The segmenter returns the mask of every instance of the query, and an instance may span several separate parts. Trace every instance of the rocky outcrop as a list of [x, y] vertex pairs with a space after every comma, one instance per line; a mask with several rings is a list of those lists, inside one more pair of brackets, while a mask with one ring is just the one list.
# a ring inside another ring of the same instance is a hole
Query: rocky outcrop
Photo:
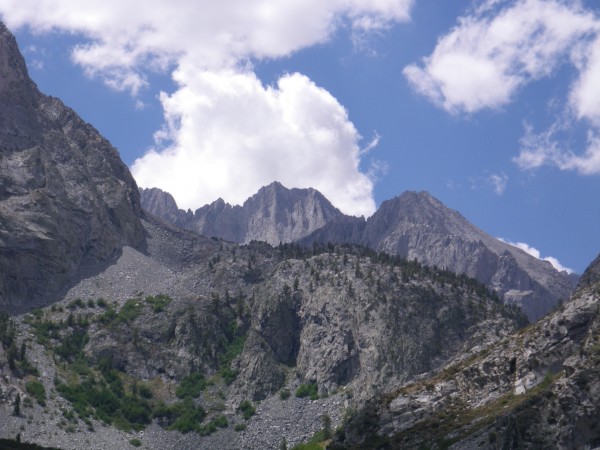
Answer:
[[4, 25], [0, 24], [0, 309], [15, 312], [52, 301], [86, 261], [91, 262], [103, 261], [116, 255], [124, 245], [141, 246], [144, 241], [144, 233], [139, 219], [141, 208], [137, 186], [116, 150], [91, 126], [83, 121], [59, 100], [41, 94], [30, 78], [14, 38]]
[[275, 245], [292, 242], [304, 237], [333, 219], [343, 214], [315, 189], [287, 189], [277, 181], [260, 189], [255, 195], [246, 200], [242, 206], [237, 205], [233, 206], [220, 199], [193, 212], [178, 209], [172, 196], [156, 188], [150, 189], [140, 189], [143, 208], [153, 214], [183, 228], [195, 231], [207, 237], [216, 237], [239, 243], [247, 243], [253, 240], [259, 240]]
[[476, 356], [458, 364], [452, 364], [433, 376], [405, 386], [372, 401], [349, 422], [345, 430], [337, 436], [333, 449], [352, 448], [373, 448], [374, 441], [383, 448], [397, 448], [440, 447], [461, 449], [490, 448], [596, 448], [600, 443], [600, 427], [596, 419], [600, 413], [600, 258], [590, 266], [573, 296], [564, 306], [539, 322], [486, 349]]
[[474, 277], [494, 290], [508, 303], [519, 305], [531, 321], [535, 321], [569, 296], [573, 288], [572, 280], [566, 272], [559, 272], [548, 262], [539, 260], [519, 249], [490, 236], [470, 223], [459, 213], [450, 209], [426, 192], [406, 192], [400, 196], [382, 203], [376, 213], [367, 220], [349, 219], [333, 221], [301, 241], [305, 246], [315, 242], [321, 243], [334, 242], [349, 242], [363, 245], [376, 250], [452, 271]]

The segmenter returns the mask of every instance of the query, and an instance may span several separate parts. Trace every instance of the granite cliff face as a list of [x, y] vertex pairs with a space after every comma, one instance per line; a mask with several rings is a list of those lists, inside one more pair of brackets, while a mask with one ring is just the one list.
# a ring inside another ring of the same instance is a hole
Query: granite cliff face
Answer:
[[232, 206], [219, 199], [212, 203], [196, 210], [195, 212], [179, 210], [173, 198], [170, 194], [156, 188], [140, 190], [143, 208], [153, 214], [183, 228], [195, 231], [207, 237], [216, 237], [239, 243], [247, 243], [253, 240], [260, 240], [276, 246], [280, 243], [290, 243], [306, 236], [315, 230], [322, 227], [334, 218], [343, 214], [315, 189], [288, 189], [276, 181], [269, 185], [262, 188], [253, 196], [246, 200], [242, 206]]
[[426, 264], [474, 277], [494, 290], [507, 302], [520, 306], [531, 321], [535, 321], [569, 296], [574, 286], [568, 274], [558, 272], [548, 262], [538, 260], [519, 249], [490, 236], [470, 223], [457, 212], [446, 207], [426, 192], [406, 192], [400, 196], [382, 203], [377, 212], [366, 221], [353, 218], [336, 219], [301, 241], [305, 246], [315, 242], [350, 242]]
[[600, 256], [588, 269], [573, 296], [561, 308], [539, 322], [516, 333], [463, 362], [450, 365], [433, 376], [419, 380], [371, 401], [350, 420], [344, 431], [338, 434], [331, 449], [416, 448], [496, 449], [501, 448], [597, 448], [600, 444], [600, 425], [597, 420], [600, 410]]
[[41, 94], [30, 78], [14, 38], [4, 25], [0, 24], [0, 309], [19, 311], [54, 300], [60, 291], [86, 261], [102, 261], [115, 255], [124, 245], [143, 246], [144, 235], [139, 218], [141, 209], [137, 187], [126, 166], [122, 163], [116, 150], [91, 126], [85, 123], [59, 100]]

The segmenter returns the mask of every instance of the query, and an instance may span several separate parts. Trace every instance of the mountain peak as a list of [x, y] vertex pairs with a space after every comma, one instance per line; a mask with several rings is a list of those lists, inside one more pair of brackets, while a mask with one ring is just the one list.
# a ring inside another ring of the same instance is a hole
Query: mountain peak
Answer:
[[0, 96], [10, 96], [13, 100], [18, 97], [26, 98], [34, 93], [37, 94], [37, 88], [30, 78], [24, 58], [20, 52], [15, 38], [12, 34], [2, 22], [0, 22]]

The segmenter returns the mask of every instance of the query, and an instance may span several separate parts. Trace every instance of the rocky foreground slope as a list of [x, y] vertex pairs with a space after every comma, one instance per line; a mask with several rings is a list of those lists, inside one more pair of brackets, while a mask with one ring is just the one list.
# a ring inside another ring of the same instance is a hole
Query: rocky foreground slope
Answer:
[[[293, 246], [272, 247], [258, 243], [246, 246], [201, 237], [150, 218], [144, 222], [148, 245], [147, 255], [127, 247], [115, 263], [75, 285], [62, 302], [16, 319], [14, 334], [8, 333], [0, 357], [0, 366], [7, 377], [0, 382], [0, 434], [62, 448], [77, 448], [84, 441], [87, 448], [126, 448], [129, 440], [138, 439], [145, 448], [276, 448], [284, 437], [290, 444], [306, 440], [322, 427], [322, 415], [330, 416], [333, 426], [340, 425], [345, 411], [416, 376], [465, 357], [498, 340], [524, 323], [524, 316], [508, 308], [476, 281], [350, 246], [325, 247], [309, 251]], [[43, 385], [43, 398], [36, 397], [30, 383]], [[15, 415], [17, 397], [29, 404]]]
[[600, 309], [600, 256], [587, 270], [571, 299], [557, 311], [535, 324], [523, 329], [462, 362], [449, 365], [442, 371], [372, 400], [352, 418], [336, 437], [330, 449], [453, 448], [459, 449], [538, 448], [584, 449], [600, 447]]
[[121, 161], [117, 151], [91, 126], [85, 123], [59, 100], [41, 94], [30, 78], [14, 38], [0, 22], [0, 309], [18, 312], [54, 300], [85, 262], [98, 262], [115, 256], [125, 244], [138, 248], [143, 245], [144, 235], [139, 218], [141, 211], [138, 189], [126, 166]]

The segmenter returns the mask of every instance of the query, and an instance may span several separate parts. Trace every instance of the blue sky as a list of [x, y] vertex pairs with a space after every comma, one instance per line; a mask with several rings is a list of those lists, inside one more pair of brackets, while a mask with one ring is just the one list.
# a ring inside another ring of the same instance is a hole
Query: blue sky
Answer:
[[33, 77], [43, 92], [60, 98], [94, 126], [117, 147], [142, 187], [158, 186], [174, 194], [180, 206], [196, 208], [219, 197], [236, 204], [275, 178], [289, 187], [316, 187], [345, 212], [368, 215], [383, 201], [408, 190], [426, 190], [491, 235], [502, 238], [579, 272], [600, 252], [600, 202], [600, 87], [600, 11], [594, 1], [527, 0], [513, 1], [351, 0], [288, 2], [231, 0], [215, 6], [209, 2], [152, 0], [137, 2], [54, 0], [8, 0], [0, 6], [0, 16], [16, 35]]

